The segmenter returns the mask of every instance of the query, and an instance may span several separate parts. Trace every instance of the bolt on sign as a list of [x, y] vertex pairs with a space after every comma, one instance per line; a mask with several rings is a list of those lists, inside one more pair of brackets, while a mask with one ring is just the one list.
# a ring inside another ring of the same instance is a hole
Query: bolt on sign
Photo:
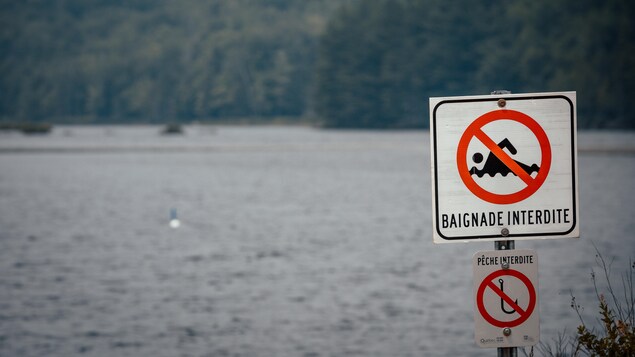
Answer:
[[486, 251], [477, 252], [473, 257], [474, 286], [475, 340], [478, 346], [484, 348], [516, 347], [536, 345], [539, 341], [538, 272], [537, 256], [534, 250], [528, 249], [521, 250], [508, 250]]
[[470, 241], [484, 241], [579, 237], [577, 177], [576, 92], [557, 92], [555, 93], [499, 94], [475, 96], [430, 98], [430, 123], [433, 206], [434, 243]]

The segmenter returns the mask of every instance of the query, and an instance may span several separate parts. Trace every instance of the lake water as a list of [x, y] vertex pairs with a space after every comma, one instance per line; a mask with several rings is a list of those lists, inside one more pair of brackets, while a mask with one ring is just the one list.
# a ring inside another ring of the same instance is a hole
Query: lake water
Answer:
[[[494, 249], [491, 242], [436, 245], [432, 243], [429, 133], [424, 131], [334, 131], [297, 127], [222, 127], [188, 126], [183, 136], [160, 136], [158, 127], [58, 127], [48, 136], [34, 136], [0, 133], [0, 356], [446, 356], [450, 355], [493, 356], [497, 351], [475, 347], [471, 256], [477, 251]], [[583, 306], [587, 322], [593, 322], [597, 305], [589, 273], [595, 266], [595, 246], [611, 262], [616, 278], [628, 269], [629, 259], [635, 257], [635, 133], [579, 133], [580, 239], [516, 242], [516, 248], [535, 248], [539, 259], [541, 340], [547, 343], [565, 329], [572, 333], [580, 321], [570, 306], [570, 291]], [[182, 225], [175, 229], [168, 225], [171, 210], [177, 213]]]

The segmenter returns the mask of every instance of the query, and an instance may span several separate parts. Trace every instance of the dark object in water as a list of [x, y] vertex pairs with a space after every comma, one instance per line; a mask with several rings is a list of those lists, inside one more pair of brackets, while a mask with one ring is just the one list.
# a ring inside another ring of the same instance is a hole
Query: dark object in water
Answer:
[[182, 134], [183, 134], [183, 129], [181, 125], [176, 123], [170, 123], [165, 126], [161, 133], [165, 135]]
[[0, 123], [0, 130], [5, 131], [20, 131], [25, 134], [48, 134], [52, 129], [52, 125], [49, 123]]

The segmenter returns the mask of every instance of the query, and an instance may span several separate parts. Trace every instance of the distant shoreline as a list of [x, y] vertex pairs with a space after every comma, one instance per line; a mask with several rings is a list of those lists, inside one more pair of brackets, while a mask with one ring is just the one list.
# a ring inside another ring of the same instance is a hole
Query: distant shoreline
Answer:
[[[47, 134], [35, 137], [17, 132], [0, 132], [0, 154], [32, 154], [45, 153], [49, 154], [80, 153], [88, 154], [101, 153], [180, 153], [211, 152], [215, 153], [265, 151], [274, 152], [352, 150], [396, 149], [421, 150], [423, 156], [429, 148], [429, 129], [392, 129], [388, 130], [368, 129], [345, 129], [327, 128], [305, 125], [290, 125], [269, 123], [265, 125], [246, 125], [198, 123], [183, 125], [183, 132], [177, 137], [161, 139], [163, 124], [147, 124], [129, 123], [115, 125], [105, 124], [94, 125], [78, 124], [64, 124], [56, 126]], [[342, 132], [357, 132], [361, 135], [377, 134], [379, 139], [384, 135], [421, 135], [421, 141], [414, 146], [386, 145], [381, 141], [361, 139], [354, 142], [309, 141], [277, 142], [266, 140], [250, 144], [229, 141], [224, 135], [227, 131], [250, 130], [256, 139], [260, 130], [267, 133], [278, 128], [283, 131], [285, 127], [294, 130], [323, 132], [325, 134]], [[623, 131], [597, 131], [584, 130], [579, 132], [577, 145], [579, 156], [595, 155], [628, 156], [635, 156], [635, 132]], [[128, 138], [121, 142], [113, 141], [110, 137], [121, 137]], [[132, 135], [125, 133], [137, 133]]]

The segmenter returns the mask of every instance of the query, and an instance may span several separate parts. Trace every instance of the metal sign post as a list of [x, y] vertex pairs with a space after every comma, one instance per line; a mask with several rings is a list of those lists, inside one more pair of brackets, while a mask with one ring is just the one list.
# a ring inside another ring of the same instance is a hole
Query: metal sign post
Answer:
[[[497, 357], [518, 357], [518, 351], [517, 347], [503, 347], [501, 348], [497, 348]], [[515, 250], [515, 241], [511, 240], [506, 241], [495, 241], [495, 250]]]
[[[505, 348], [497, 348], [497, 357], [517, 357], [517, 347], [509, 347]], [[495, 250], [511, 250], [515, 249], [515, 240], [509, 240], [507, 241], [495, 241]], [[501, 94], [511, 94], [511, 91], [499, 90], [491, 93], [492, 95]]]

